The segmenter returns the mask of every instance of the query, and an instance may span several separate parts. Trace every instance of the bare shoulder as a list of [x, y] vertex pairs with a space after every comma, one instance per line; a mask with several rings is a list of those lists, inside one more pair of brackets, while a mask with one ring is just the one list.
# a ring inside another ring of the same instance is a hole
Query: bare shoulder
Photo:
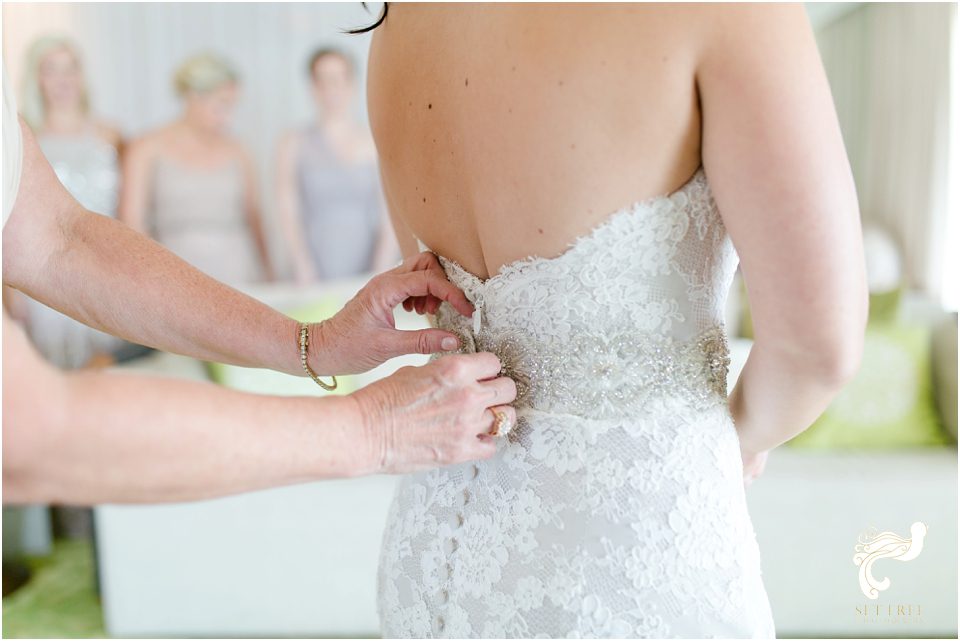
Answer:
[[701, 36], [699, 72], [720, 73], [729, 66], [747, 62], [775, 64], [791, 55], [799, 47], [809, 49], [814, 42], [812, 28], [802, 3], [714, 3], [698, 5], [694, 12], [698, 30]]
[[704, 24], [711, 25], [716, 32], [727, 32], [740, 29], [755, 30], [779, 22], [786, 24], [807, 21], [804, 4], [797, 2], [770, 2], [716, 3], [709, 2], [690, 4], [691, 11], [702, 17]]
[[108, 122], [104, 121], [97, 121], [93, 123], [97, 135], [114, 147], [119, 148], [123, 142], [123, 137], [119, 128]]

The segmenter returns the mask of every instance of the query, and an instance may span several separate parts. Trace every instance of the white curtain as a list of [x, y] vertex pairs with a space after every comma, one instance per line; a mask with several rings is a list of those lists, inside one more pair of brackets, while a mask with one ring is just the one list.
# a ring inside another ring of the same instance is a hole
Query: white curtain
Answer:
[[237, 67], [242, 77], [243, 93], [235, 118], [235, 131], [259, 160], [264, 211], [274, 261], [285, 273], [287, 257], [274, 221], [271, 199], [276, 141], [287, 128], [305, 123], [312, 115], [306, 71], [307, 58], [315, 47], [332, 45], [348, 51], [360, 70], [357, 116], [366, 122], [365, 95], [365, 71], [369, 35], [345, 35], [339, 30], [372, 23], [382, 6], [372, 2], [369, 13], [358, 3], [3, 3], [3, 58], [18, 88], [25, 51], [35, 37], [50, 33], [70, 35], [83, 51], [93, 105], [98, 115], [120, 127], [127, 136], [134, 136], [174, 119], [180, 111], [171, 80], [174, 69], [185, 57], [204, 50], [222, 54]]
[[945, 251], [959, 251], [943, 242], [948, 216], [958, 215], [948, 209], [949, 176], [948, 169], [950, 118], [950, 43], [956, 9], [956, 3], [866, 3], [818, 30], [817, 37], [823, 62], [828, 75], [857, 185], [863, 221], [878, 223], [893, 233], [902, 247], [908, 284], [937, 297], [944, 285], [942, 268]]

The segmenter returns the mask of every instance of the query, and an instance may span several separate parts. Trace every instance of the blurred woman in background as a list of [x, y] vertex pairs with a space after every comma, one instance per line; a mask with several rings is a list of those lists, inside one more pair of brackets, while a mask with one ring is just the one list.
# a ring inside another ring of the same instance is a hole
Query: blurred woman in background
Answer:
[[[77, 201], [88, 210], [113, 218], [116, 214], [119, 179], [119, 157], [122, 147], [121, 135], [117, 129], [97, 118], [92, 111], [80, 50], [72, 40], [62, 36], [48, 35], [34, 40], [27, 52], [22, 84], [23, 116], [35, 134], [40, 148], [60, 181]], [[8, 309], [23, 325], [32, 343], [46, 359], [64, 369], [97, 368], [109, 365], [119, 358], [136, 353], [137, 347], [79, 322], [13, 289], [3, 288]], [[54, 529], [58, 534], [76, 538], [90, 536], [92, 529], [92, 514], [88, 508], [55, 507], [53, 511]]]
[[278, 161], [277, 198], [281, 224], [291, 250], [295, 279], [301, 283], [354, 276], [386, 269], [400, 258], [383, 201], [376, 160], [376, 150], [368, 129], [355, 118], [352, 109], [356, 94], [354, 65], [342, 51], [322, 47], [309, 58], [308, 69], [316, 112], [315, 122], [307, 127], [287, 134], [280, 144]]
[[[59, 36], [46, 36], [36, 40], [28, 50], [23, 77], [23, 115], [35, 133], [40, 147], [60, 180], [74, 198], [89, 210], [115, 218], [119, 183], [118, 156], [122, 143], [119, 131], [93, 116], [79, 48], [70, 40]], [[110, 364], [124, 342], [80, 323], [30, 298], [10, 291], [6, 296], [9, 308], [24, 325], [33, 343], [46, 358], [61, 367], [69, 369]]]
[[132, 143], [124, 159], [120, 212], [121, 219], [138, 231], [148, 233], [182, 258], [217, 279], [236, 286], [273, 278], [260, 217], [254, 163], [241, 142], [229, 134], [227, 129], [237, 98], [239, 77], [229, 64], [214, 55], [202, 54], [186, 60], [175, 73], [174, 82], [177, 93], [183, 100], [184, 110], [180, 119]]
[[118, 156], [123, 142], [118, 130], [98, 119], [91, 113], [89, 94], [78, 47], [68, 38], [57, 36], [45, 36], [35, 41], [28, 50], [23, 88], [23, 115], [35, 133], [41, 148], [63, 184], [82, 205], [104, 215], [115, 216], [119, 183]]

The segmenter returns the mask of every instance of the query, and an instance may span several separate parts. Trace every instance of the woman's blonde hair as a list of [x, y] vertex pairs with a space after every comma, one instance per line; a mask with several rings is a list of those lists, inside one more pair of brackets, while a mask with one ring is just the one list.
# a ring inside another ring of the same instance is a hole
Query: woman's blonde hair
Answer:
[[177, 94], [182, 97], [192, 93], [207, 93], [226, 85], [238, 82], [239, 77], [233, 67], [223, 59], [211, 53], [204, 53], [190, 57], [184, 61], [176, 70], [173, 81]]
[[[23, 79], [22, 102], [19, 107], [21, 113], [26, 121], [34, 130], [38, 130], [42, 127], [46, 117], [46, 106], [39, 80], [40, 65], [45, 56], [54, 50], [65, 48], [74, 58], [82, 76], [83, 72], [81, 56], [78, 46], [68, 37], [57, 35], [49, 35], [41, 37], [34, 41], [28, 49], [25, 59], [25, 67]], [[89, 113], [89, 97], [85, 77], [82, 81], [81, 98], [81, 109], [85, 114]]]

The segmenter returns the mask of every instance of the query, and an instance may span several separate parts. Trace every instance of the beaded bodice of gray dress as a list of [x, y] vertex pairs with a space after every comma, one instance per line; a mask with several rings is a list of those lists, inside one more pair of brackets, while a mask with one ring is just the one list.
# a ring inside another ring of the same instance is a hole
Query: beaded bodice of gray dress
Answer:
[[386, 524], [378, 580], [379, 609], [384, 637], [774, 637], [773, 619], [761, 574], [759, 550], [745, 500], [739, 442], [727, 403], [728, 347], [721, 319], [737, 260], [702, 167], [677, 191], [626, 206], [555, 258], [527, 258], [508, 265], [483, 282], [451, 260], [440, 258], [447, 274], [480, 309], [477, 325], [443, 305], [436, 323], [461, 335], [464, 352], [493, 351], [518, 383], [517, 424], [489, 460], [409, 475], [401, 480]]

